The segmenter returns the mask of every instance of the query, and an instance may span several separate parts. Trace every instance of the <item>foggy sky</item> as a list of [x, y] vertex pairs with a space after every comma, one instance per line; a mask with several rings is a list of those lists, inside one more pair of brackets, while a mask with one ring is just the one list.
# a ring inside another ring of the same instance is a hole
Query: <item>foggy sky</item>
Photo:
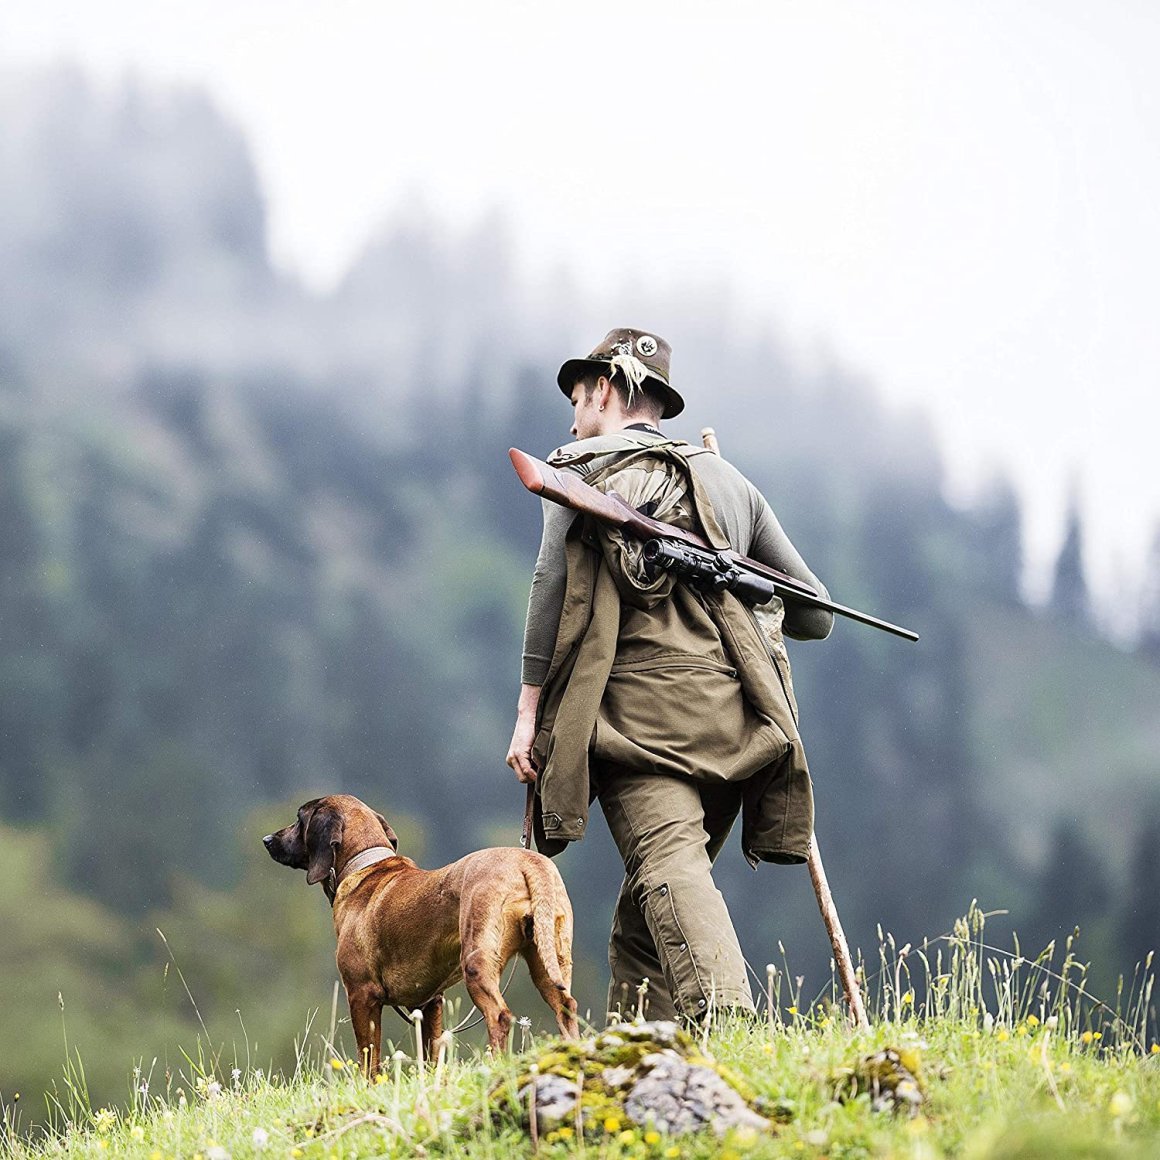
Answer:
[[[631, 312], [635, 287], [718, 284], [752, 326], [772, 324], [803, 359], [834, 358], [863, 371], [892, 403], [930, 412], [950, 466], [952, 496], [968, 498], [997, 464], [1013, 476], [1026, 501], [1031, 591], [1041, 594], [1069, 489], [1077, 487], [1089, 525], [1089, 569], [1105, 600], [1131, 587], [1160, 516], [1160, 473], [1153, 465], [1160, 404], [1160, 225], [1159, 74], [1160, 16], [1148, 3], [898, 3], [865, 4], [593, 2], [580, 7], [527, 2], [406, 4], [348, 0], [236, 0], [193, 7], [160, 0], [42, 0], [35, 6], [0, 6], [0, 68], [72, 59], [112, 84], [130, 67], [149, 80], [203, 83], [249, 136], [268, 195], [275, 260], [321, 289], [333, 284], [374, 230], [406, 204], [459, 231], [503, 206], [529, 276], [547, 281], [567, 266], [595, 298]], [[664, 319], [617, 316], [607, 322], [663, 328]]]

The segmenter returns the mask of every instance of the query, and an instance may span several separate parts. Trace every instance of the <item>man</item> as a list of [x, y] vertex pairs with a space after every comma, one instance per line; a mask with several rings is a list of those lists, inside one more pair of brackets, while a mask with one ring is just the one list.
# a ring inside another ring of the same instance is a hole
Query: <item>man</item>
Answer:
[[[781, 634], [780, 609], [763, 625], [729, 593], [704, 593], [642, 569], [634, 547], [545, 500], [543, 537], [529, 599], [517, 717], [507, 760], [521, 782], [537, 782], [537, 844], [549, 854], [582, 836], [590, 793], [598, 798], [625, 867], [610, 943], [609, 1011], [630, 1009], [645, 978], [650, 1016], [700, 1018], [713, 1009], [754, 1010], [745, 964], [724, 900], [712, 882], [711, 867], [739, 813], [743, 816], [742, 846], [749, 861], [804, 862], [812, 829], [812, 797]], [[726, 546], [800, 579], [827, 596], [756, 488], [723, 458], [666, 438], [658, 424], [683, 410], [683, 399], [670, 383], [671, 348], [655, 334], [625, 327], [613, 331], [585, 358], [564, 362], [557, 383], [573, 405], [575, 442], [553, 453], [549, 462], [619, 491], [638, 507], [646, 494], [654, 517], [691, 526], [720, 548]], [[822, 639], [831, 631], [832, 613], [792, 603], [784, 608], [784, 632], [797, 639]]]

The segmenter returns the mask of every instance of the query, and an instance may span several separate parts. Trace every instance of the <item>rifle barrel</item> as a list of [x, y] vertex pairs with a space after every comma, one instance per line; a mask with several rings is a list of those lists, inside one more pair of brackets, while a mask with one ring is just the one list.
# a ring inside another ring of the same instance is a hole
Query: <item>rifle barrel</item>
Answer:
[[916, 632], [822, 597], [809, 585], [775, 569], [730, 550], [722, 552], [694, 533], [656, 520], [641, 513], [615, 492], [604, 492], [586, 483], [572, 472], [560, 470], [516, 448], [510, 448], [509, 456], [522, 483], [531, 492], [625, 530], [637, 538], [645, 540], [656, 538], [680, 541], [702, 550], [725, 556], [731, 563], [773, 582], [780, 596], [832, 612], [911, 641], [917, 641], [920, 636]]

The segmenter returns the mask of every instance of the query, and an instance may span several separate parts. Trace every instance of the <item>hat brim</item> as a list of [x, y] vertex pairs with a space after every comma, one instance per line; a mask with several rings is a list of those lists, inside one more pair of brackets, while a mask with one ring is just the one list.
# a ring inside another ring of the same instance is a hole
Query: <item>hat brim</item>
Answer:
[[[608, 375], [610, 368], [610, 361], [603, 359], [577, 358], [568, 360], [561, 366], [557, 378], [558, 384], [563, 394], [570, 399], [576, 380], [595, 371]], [[664, 405], [661, 418], [666, 419], [674, 417], [683, 411], [685, 404], [681, 395], [655, 373], [650, 373], [644, 381], [662, 398]]]

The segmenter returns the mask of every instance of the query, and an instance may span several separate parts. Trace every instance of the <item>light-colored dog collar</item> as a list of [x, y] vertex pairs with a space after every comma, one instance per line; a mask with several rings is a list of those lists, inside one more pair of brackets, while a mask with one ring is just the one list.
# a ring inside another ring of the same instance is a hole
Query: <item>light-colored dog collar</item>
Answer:
[[396, 852], [389, 847], [375, 846], [362, 851], [349, 860], [341, 873], [337, 878], [337, 883], [340, 883], [352, 874], [364, 869], [393, 856]]

